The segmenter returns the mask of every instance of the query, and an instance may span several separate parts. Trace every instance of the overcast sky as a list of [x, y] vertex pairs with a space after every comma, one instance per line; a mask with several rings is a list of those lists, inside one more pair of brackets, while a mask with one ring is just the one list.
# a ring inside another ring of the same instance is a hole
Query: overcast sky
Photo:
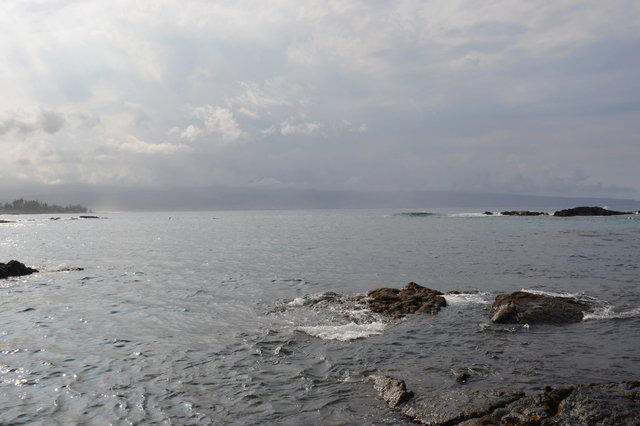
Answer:
[[92, 183], [131, 186], [205, 186], [212, 185], [381, 190], [454, 190], [631, 198], [640, 196], [640, 6], [638, 0], [442, 1], [393, 0], [254, 1], [8, 0], [0, 2], [0, 179], [11, 186], [32, 183]]

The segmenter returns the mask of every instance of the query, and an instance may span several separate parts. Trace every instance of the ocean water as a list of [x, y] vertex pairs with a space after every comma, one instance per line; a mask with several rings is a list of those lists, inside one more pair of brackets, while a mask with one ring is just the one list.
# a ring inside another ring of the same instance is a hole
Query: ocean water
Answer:
[[[41, 270], [38, 274], [0, 281], [0, 424], [410, 424], [378, 399], [366, 377], [379, 373], [402, 378], [419, 396], [455, 388], [481, 389], [507, 386], [534, 392], [546, 386], [640, 379], [640, 216], [577, 218], [481, 216], [462, 212], [410, 215], [402, 210], [156, 213], [103, 213], [104, 219], [71, 220], [71, 215], [55, 221], [43, 216], [4, 217], [18, 222], [0, 225], [0, 262], [16, 259]], [[564, 326], [491, 324], [490, 304], [496, 294], [520, 290], [564, 294], [593, 301], [594, 307], [581, 322]], [[378, 287], [400, 287], [410, 281], [442, 291], [459, 290], [464, 294], [447, 296], [448, 306], [436, 315], [414, 315], [401, 320], [387, 320], [347, 297]], [[332, 293], [346, 297], [343, 305], [319, 309], [312, 304]], [[464, 371], [471, 375], [463, 386], [454, 379]]]

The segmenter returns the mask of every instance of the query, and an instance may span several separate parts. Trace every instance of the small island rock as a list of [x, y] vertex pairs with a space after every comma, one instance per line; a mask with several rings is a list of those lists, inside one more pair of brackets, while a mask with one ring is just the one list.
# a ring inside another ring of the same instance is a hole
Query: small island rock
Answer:
[[554, 212], [554, 216], [559, 217], [587, 216], [606, 216], [621, 215], [625, 215], [636, 214], [632, 212], [623, 212], [610, 210], [600, 207], [577, 207], [558, 211]]
[[17, 276], [21, 276], [28, 275], [39, 271], [35, 270], [37, 269], [30, 268], [26, 266], [22, 263], [16, 260], [12, 260], [7, 263], [0, 263], [0, 279], [5, 278]]
[[500, 215], [507, 216], [534, 216], [547, 215], [549, 214], [545, 212], [525, 211], [504, 211], [500, 213], [502, 214]]
[[401, 289], [389, 288], [381, 288], [369, 291], [367, 294], [367, 302], [370, 309], [374, 312], [396, 318], [404, 317], [405, 315], [415, 313], [430, 313], [434, 314], [442, 307], [446, 306], [446, 301], [441, 292], [424, 287], [412, 282], [411, 282]]
[[560, 324], [565, 323], [578, 322], [583, 319], [583, 312], [589, 309], [589, 304], [572, 298], [537, 294], [522, 291], [518, 291], [511, 294], [497, 295], [491, 308], [496, 311], [491, 320], [496, 323], [518, 323], [525, 324], [545, 323]]

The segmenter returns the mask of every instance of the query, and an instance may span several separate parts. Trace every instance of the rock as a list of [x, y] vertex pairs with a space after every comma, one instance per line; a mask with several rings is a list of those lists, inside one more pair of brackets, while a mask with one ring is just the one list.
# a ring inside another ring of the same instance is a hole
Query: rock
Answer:
[[499, 413], [501, 417], [494, 414], [494, 422], [498, 416], [499, 424], [507, 424], [520, 426], [539, 425], [543, 426], [566, 425], [636, 426], [640, 424], [640, 382], [619, 383], [586, 385], [554, 389], [547, 387], [542, 393], [524, 398], [510, 405], [505, 413]]
[[559, 404], [556, 417], [543, 424], [550, 425], [573, 424], [612, 426], [636, 426], [640, 424], [640, 382], [629, 382], [617, 384], [584, 386], [578, 387]]
[[497, 409], [508, 405], [524, 396], [521, 392], [509, 390], [477, 390], [468, 392], [458, 391], [453, 391], [440, 394], [431, 398], [425, 398], [410, 401], [402, 407], [401, 413], [415, 422], [422, 424], [435, 426], [456, 425], [469, 420], [480, 418], [489, 415]]
[[567, 297], [561, 297], [530, 293], [522, 291], [518, 291], [508, 295], [506, 294], [496, 296], [492, 308], [496, 311], [491, 320], [496, 323], [515, 323], [528, 324], [545, 323], [560, 324], [565, 323], [578, 322], [583, 319], [583, 312], [590, 307], [587, 303]]
[[0, 224], [10, 223], [14, 223], [14, 221], [0, 219]]
[[99, 217], [98, 216], [88, 215], [80, 215], [79, 218], [84, 219], [99, 219]]
[[467, 381], [471, 376], [472, 375], [468, 372], [462, 372], [455, 375], [456, 382], [460, 383], [461, 384], [465, 384]]
[[6, 278], [16, 276], [21, 276], [28, 275], [39, 271], [35, 269], [29, 268], [22, 263], [16, 260], [12, 260], [7, 263], [0, 263], [0, 278]]
[[548, 215], [548, 213], [544, 212], [524, 211], [505, 211], [500, 213], [502, 214], [500, 215], [511, 216], [533, 216]]
[[489, 216], [493, 215], [494, 214], [490, 211], [486, 211], [482, 214]]
[[604, 216], [621, 215], [625, 215], [636, 214], [633, 212], [622, 212], [610, 210], [600, 207], [577, 207], [574, 208], [556, 211], [553, 216], [562, 217], [585, 216]]
[[413, 282], [411, 282], [401, 289], [389, 288], [381, 288], [369, 291], [366, 298], [369, 308], [374, 312], [396, 318], [404, 317], [405, 315], [415, 313], [429, 313], [434, 314], [442, 307], [446, 306], [446, 302], [441, 292], [423, 287]]
[[[511, 389], [500, 389], [465, 391], [449, 391], [430, 397], [414, 398], [405, 396], [405, 403], [400, 408], [400, 413], [416, 423], [434, 426], [470, 426], [493, 425], [534, 426], [561, 426], [588, 425], [611, 426], [640, 426], [640, 382], [615, 383], [573, 386], [556, 388], [546, 387], [543, 392], [527, 396], [522, 392]], [[403, 402], [393, 395], [406, 395], [407, 391], [403, 381], [384, 376], [373, 376], [374, 387], [393, 409]], [[385, 397], [388, 393], [392, 398]]]
[[372, 376], [369, 378], [374, 384], [374, 388], [379, 394], [382, 399], [387, 403], [389, 407], [394, 408], [413, 397], [413, 392], [407, 390], [405, 381], [386, 376]]

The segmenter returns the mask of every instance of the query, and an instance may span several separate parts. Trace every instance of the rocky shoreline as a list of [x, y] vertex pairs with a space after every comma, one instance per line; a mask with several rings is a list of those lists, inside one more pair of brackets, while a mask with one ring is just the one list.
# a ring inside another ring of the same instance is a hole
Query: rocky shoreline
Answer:
[[[379, 396], [391, 408], [413, 422], [434, 426], [446, 426], [459, 425], [468, 426], [491, 425], [542, 426], [561, 425], [600, 425], [604, 426], [625, 425], [640, 425], [640, 382], [632, 382], [567, 385], [552, 387], [548, 386], [541, 392], [528, 395], [518, 389], [508, 387], [491, 389], [465, 389], [445, 391], [430, 395], [423, 395], [408, 389], [404, 381], [394, 377], [372, 375], [368, 379]], [[567, 324], [582, 321], [585, 313], [595, 306], [589, 301], [563, 296], [516, 291], [510, 294], [497, 295], [491, 307], [492, 313], [491, 321], [495, 323], [536, 324]], [[369, 291], [366, 296], [349, 296], [345, 299], [351, 300], [355, 297], [373, 311], [386, 317], [397, 319], [420, 313], [436, 314], [447, 305], [442, 292], [410, 282], [402, 288], [381, 288]], [[345, 303], [337, 296], [322, 300], [321, 304]], [[463, 373], [455, 377], [458, 383], [463, 386], [469, 377]], [[449, 294], [461, 294], [455, 291]]]
[[570, 425], [632, 426], [640, 424], [640, 382], [631, 382], [579, 385], [552, 388], [547, 386], [541, 393], [529, 395], [515, 389], [498, 389], [449, 391], [432, 396], [416, 396], [412, 391], [408, 390], [404, 381], [388, 376], [369, 376], [374, 388], [390, 408], [398, 410], [401, 414], [416, 423], [433, 426], [449, 426], [453, 425], [468, 426], [494, 425], [535, 426]]

